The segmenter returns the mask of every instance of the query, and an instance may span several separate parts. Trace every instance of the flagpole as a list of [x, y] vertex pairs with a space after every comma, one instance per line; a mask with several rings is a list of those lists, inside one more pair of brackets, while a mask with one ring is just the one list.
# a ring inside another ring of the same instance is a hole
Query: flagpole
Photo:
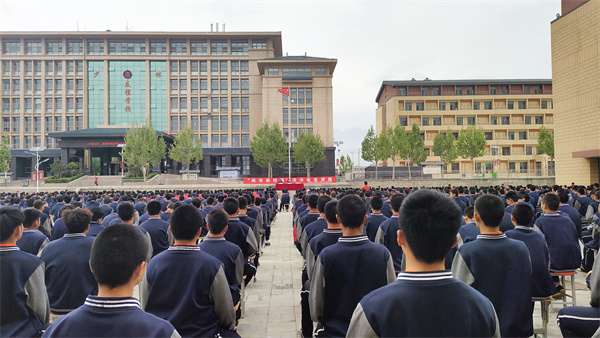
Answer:
[[292, 183], [291, 182], [291, 157], [292, 145], [291, 124], [291, 93], [289, 85], [288, 87], [288, 148], [289, 146], [288, 155], [288, 182]]

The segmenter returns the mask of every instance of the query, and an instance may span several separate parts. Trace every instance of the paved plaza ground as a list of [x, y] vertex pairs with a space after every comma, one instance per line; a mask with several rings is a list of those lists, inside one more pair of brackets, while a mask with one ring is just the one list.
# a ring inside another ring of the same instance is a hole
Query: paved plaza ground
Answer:
[[[240, 320], [239, 331], [242, 337], [301, 337], [300, 330], [301, 311], [300, 300], [302, 258], [293, 243], [291, 221], [292, 223], [292, 212], [284, 212], [278, 214], [276, 221], [272, 224], [271, 245], [264, 248], [263, 255], [260, 261], [256, 282], [251, 282], [246, 289], [246, 307], [244, 317]], [[589, 306], [590, 293], [585, 284], [585, 274], [580, 272], [576, 276], [576, 290], [577, 304], [583, 306]], [[557, 300], [549, 315], [548, 332], [548, 337], [561, 337], [560, 331], [556, 322], [556, 316], [560, 307], [561, 301]], [[534, 314], [534, 323], [536, 327], [541, 326], [540, 306], [537, 302]], [[566, 288], [571, 287], [568, 282]]]

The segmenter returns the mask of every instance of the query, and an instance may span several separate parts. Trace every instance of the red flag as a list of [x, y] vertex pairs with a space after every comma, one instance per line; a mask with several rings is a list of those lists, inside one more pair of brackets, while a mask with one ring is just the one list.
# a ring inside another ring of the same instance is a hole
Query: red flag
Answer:
[[277, 92], [285, 94], [286, 96], [290, 96], [289, 89], [290, 88], [281, 88], [277, 90], [279, 91]]

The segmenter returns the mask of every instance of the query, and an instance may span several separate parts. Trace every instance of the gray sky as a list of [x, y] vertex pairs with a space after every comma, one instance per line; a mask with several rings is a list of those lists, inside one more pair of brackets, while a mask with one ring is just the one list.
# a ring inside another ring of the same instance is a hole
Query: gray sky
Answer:
[[91, 31], [124, 31], [127, 26], [135, 31], [210, 31], [210, 23], [226, 23], [226, 31], [282, 31], [283, 53], [334, 58], [339, 59], [334, 75], [334, 137], [343, 141], [342, 154], [354, 151], [353, 158], [357, 163], [357, 150], [369, 126], [375, 123], [375, 97], [383, 80], [437, 79], [551, 78], [550, 23], [560, 11], [560, 0], [462, 0], [316, 1], [188, 1], [146, 0], [100, 1], [92, 0], [60, 1], [0, 0], [0, 31], [73, 31], [77, 29]]

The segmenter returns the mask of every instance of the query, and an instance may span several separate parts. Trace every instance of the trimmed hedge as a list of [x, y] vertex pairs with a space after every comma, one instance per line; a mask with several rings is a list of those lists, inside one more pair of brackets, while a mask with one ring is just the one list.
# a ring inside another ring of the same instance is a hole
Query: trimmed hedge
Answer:
[[[133, 174], [129, 174], [123, 177], [124, 180], [143, 180], [143, 176], [139, 177], [131, 175]], [[156, 176], [158, 174], [156, 173], [151, 173], [147, 175], [146, 178], [148, 180]]]
[[80, 173], [73, 176], [66, 178], [57, 178], [54, 176], [49, 177], [45, 179], [44, 178], [44, 183], [68, 183], [80, 178], [84, 176], [84, 173]]

